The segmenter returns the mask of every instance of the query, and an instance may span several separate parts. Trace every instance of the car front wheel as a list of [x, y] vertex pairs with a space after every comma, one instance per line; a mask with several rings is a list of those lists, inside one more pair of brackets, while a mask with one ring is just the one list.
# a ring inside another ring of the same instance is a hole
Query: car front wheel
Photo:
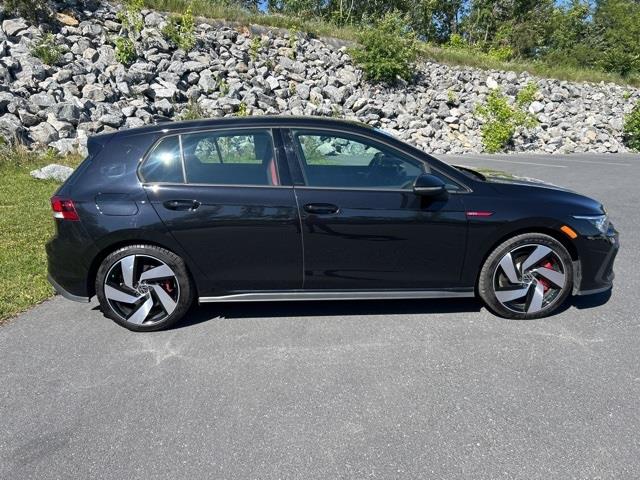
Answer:
[[571, 257], [567, 250], [559, 241], [548, 235], [535, 233], [528, 233], [513, 237], [499, 245], [489, 256], [483, 266], [479, 277], [478, 288], [479, 294], [488, 308], [495, 313], [506, 318], [519, 319], [533, 319], [548, 316], [558, 309], [571, 293], [573, 282], [573, 266]]
[[133, 331], [151, 331], [166, 328], [181, 319], [188, 310], [193, 300], [193, 290], [186, 266], [181, 258], [168, 250], [153, 245], [134, 245], [120, 248], [106, 257], [98, 269], [95, 288], [103, 313], [119, 324]]

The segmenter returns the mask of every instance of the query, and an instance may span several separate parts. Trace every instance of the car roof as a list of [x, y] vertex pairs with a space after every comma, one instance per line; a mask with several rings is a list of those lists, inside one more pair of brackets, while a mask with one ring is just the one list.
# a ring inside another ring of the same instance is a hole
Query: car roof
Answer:
[[319, 127], [340, 129], [345, 128], [375, 130], [371, 126], [357, 121], [338, 119], [326, 117], [279, 115], [261, 115], [259, 116], [231, 117], [225, 117], [186, 121], [172, 121], [135, 128], [121, 130], [115, 133], [119, 136], [125, 136], [145, 134], [151, 134], [159, 132], [166, 133], [175, 132], [193, 129], [212, 128], [247, 127]]

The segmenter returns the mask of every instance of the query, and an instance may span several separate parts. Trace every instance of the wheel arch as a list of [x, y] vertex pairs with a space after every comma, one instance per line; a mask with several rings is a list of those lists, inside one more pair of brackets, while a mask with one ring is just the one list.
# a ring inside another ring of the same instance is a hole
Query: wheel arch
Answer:
[[500, 245], [509, 239], [519, 235], [532, 233], [548, 235], [561, 243], [567, 250], [573, 262], [574, 290], [580, 283], [580, 260], [577, 248], [564, 233], [551, 227], [537, 226], [531, 226], [513, 230], [498, 237], [490, 246], [486, 251], [483, 256], [476, 273], [474, 288], [477, 294], [479, 280], [483, 265], [494, 250]]
[[188, 258], [177, 249], [160, 241], [137, 238], [129, 238], [112, 242], [107, 244], [101, 248], [92, 261], [88, 271], [87, 280], [87, 289], [90, 298], [95, 295], [95, 283], [98, 270], [106, 257], [117, 250], [128, 246], [141, 245], [146, 245], [153, 246], [165, 249], [178, 256], [185, 262], [186, 269], [191, 281], [196, 299], [198, 296], [198, 283], [194, 275], [192, 267]]

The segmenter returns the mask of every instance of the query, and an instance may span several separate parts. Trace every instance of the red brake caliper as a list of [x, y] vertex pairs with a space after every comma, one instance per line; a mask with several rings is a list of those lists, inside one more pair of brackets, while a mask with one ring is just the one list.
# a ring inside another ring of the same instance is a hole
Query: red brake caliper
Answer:
[[[538, 276], [538, 281], [543, 285], [544, 289], [544, 293], [545, 293], [549, 290], [550, 286], [550, 282], [545, 278]], [[545, 268], [549, 268], [548, 269], [554, 270], [553, 265], [549, 262], [548, 262], [542, 266]]]

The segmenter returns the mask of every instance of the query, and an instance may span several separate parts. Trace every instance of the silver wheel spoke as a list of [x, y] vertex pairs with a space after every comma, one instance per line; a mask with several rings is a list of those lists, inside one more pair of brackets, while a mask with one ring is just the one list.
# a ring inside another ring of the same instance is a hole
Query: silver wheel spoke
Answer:
[[175, 302], [160, 285], [151, 285], [167, 314], [171, 314], [174, 310], [176, 306]]
[[509, 302], [526, 296], [530, 288], [529, 285], [525, 287], [516, 289], [495, 291], [496, 298], [502, 303]]
[[524, 261], [521, 266], [521, 272], [524, 273], [528, 269], [536, 264], [550, 253], [553, 251], [550, 248], [542, 245], [538, 245], [534, 250]]
[[150, 295], [145, 302], [129, 317], [127, 319], [128, 322], [138, 325], [142, 324], [148, 315], [153, 306], [153, 299]]
[[173, 277], [175, 276], [172, 270], [168, 266], [163, 264], [163, 265], [150, 269], [142, 273], [138, 281], [169, 277]]
[[526, 309], [527, 313], [533, 313], [537, 312], [542, 309], [543, 302], [544, 298], [544, 286], [539, 281], [535, 286], [534, 292], [529, 304]]
[[129, 255], [115, 262], [107, 273], [104, 282], [104, 293], [109, 307], [119, 318], [133, 325], [146, 325], [155, 324], [163, 321], [176, 310], [180, 297], [180, 285], [173, 269], [159, 259], [151, 255], [141, 253], [133, 255]]
[[537, 273], [549, 280], [557, 286], [562, 288], [564, 286], [565, 278], [565, 274], [545, 267], [541, 267], [534, 270]]
[[120, 260], [120, 263], [122, 271], [123, 280], [125, 285], [133, 289], [133, 278], [135, 262], [135, 255], [130, 255]]
[[130, 304], [136, 303], [143, 296], [134, 296], [122, 291], [108, 285], [105, 285], [104, 293], [107, 298], [115, 301]]
[[502, 269], [507, 277], [510, 283], [515, 284], [520, 283], [516, 269], [512, 258], [511, 253], [509, 253], [503, 257], [499, 264]]

